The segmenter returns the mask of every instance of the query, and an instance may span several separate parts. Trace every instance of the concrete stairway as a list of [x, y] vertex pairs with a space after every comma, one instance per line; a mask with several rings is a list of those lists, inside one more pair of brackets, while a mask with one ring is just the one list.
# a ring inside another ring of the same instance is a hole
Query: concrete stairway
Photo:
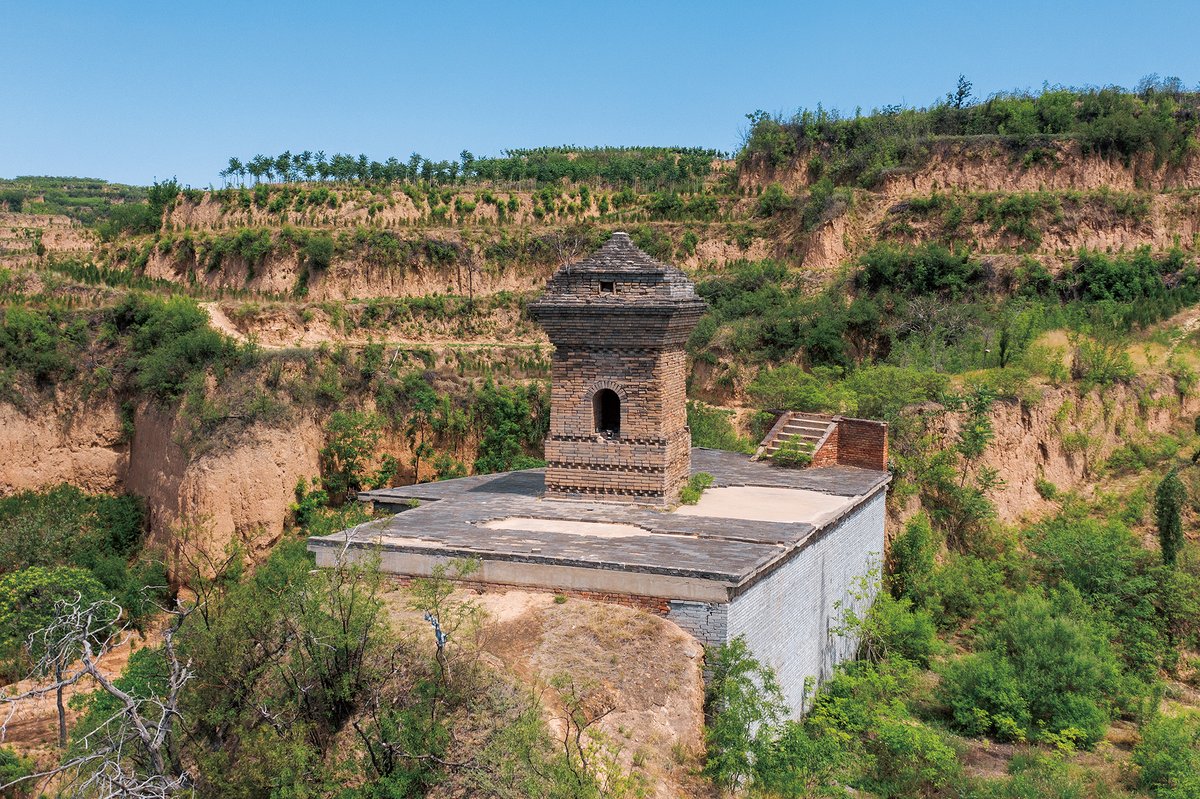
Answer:
[[763, 440], [755, 454], [755, 459], [766, 459], [771, 457], [785, 441], [794, 440], [810, 444], [814, 453], [818, 450], [836, 428], [837, 424], [835, 417], [819, 414], [791, 411], [784, 411]]

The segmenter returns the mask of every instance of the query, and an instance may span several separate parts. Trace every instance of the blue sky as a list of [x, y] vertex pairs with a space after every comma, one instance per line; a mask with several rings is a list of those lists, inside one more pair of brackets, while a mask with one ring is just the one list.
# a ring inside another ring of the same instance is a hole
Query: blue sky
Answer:
[[1146, 73], [1180, 76], [1190, 87], [1200, 82], [1200, 3], [1188, 2], [794, 2], [439, 3], [349, 2], [27, 2], [0, 0], [0, 178], [26, 174], [84, 175], [137, 184], [173, 175], [194, 186], [215, 183], [228, 157], [306, 149], [405, 157], [414, 150], [430, 158], [454, 158], [464, 147], [482, 156], [513, 147], [565, 144], [680, 144], [735, 149], [750, 110], [790, 111], [818, 103], [851, 111], [891, 103], [926, 104], [950, 90], [961, 72], [974, 82], [977, 94], [1054, 84], [1133, 84]]

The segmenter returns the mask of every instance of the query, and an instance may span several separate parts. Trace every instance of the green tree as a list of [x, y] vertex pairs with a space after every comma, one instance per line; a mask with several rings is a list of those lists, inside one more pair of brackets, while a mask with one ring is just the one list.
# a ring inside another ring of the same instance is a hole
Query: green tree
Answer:
[[782, 691], [773, 671], [759, 662], [750, 652], [745, 639], [740, 636], [711, 652], [712, 678], [706, 692], [706, 703], [711, 720], [705, 732], [707, 751], [704, 774], [718, 786], [732, 793], [750, 777], [759, 754], [768, 746], [785, 711]]
[[1137, 781], [1140, 786], [1147, 789], [1158, 799], [1189, 799], [1200, 795], [1200, 714], [1190, 712], [1171, 717], [1158, 716], [1142, 728], [1141, 740], [1133, 750], [1132, 759], [1137, 768]]
[[331, 416], [326, 428], [327, 442], [320, 452], [323, 485], [332, 500], [337, 503], [344, 501], [348, 496], [362, 489], [368, 477], [368, 463], [373, 456], [381, 436], [382, 420], [376, 415], [360, 411], [337, 411]]
[[1172, 566], [1176, 563], [1178, 553], [1184, 545], [1184, 538], [1181, 515], [1181, 509], [1187, 498], [1187, 492], [1177, 473], [1176, 469], [1172, 468], [1160, 483], [1155, 493], [1155, 516], [1163, 562]]
[[887, 555], [887, 571], [885, 581], [890, 592], [896, 599], [907, 598], [920, 608], [930, 599], [927, 594], [935, 569], [940, 543], [933, 530], [927, 514], [921, 513], [912, 518], [906, 525], [903, 532], [894, 539]]
[[87, 604], [107, 598], [105, 587], [89, 573], [83, 569], [61, 566], [47, 567], [35, 566], [0, 576], [0, 666], [4, 677], [10, 680], [20, 679], [31, 666], [39, 661], [44, 653], [39, 641], [29, 638], [33, 633], [46, 627], [55, 620], [59, 603], [78, 599]]

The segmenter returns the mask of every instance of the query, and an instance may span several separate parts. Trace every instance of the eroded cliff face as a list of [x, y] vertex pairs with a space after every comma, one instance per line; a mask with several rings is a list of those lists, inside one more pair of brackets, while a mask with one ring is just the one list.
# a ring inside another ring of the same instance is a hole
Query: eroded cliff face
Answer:
[[[1116, 449], [1131, 443], [1145, 443], [1150, 439], [1173, 431], [1200, 413], [1200, 397], [1194, 395], [1180, 396], [1172, 379], [1166, 378], [1158, 382], [1107, 386], [1082, 393], [1073, 387], [1046, 388], [1037, 402], [997, 401], [989, 414], [995, 436], [974, 467], [976, 472], [983, 468], [996, 469], [1005, 484], [989, 494], [1001, 521], [1008, 523], [1037, 518], [1056, 509], [1057, 505], [1043, 498], [1036, 489], [1038, 479], [1052, 483], [1061, 491], [1091, 492], [1102, 475], [1104, 464]], [[964, 420], [960, 414], [946, 413], [932, 416], [929, 431], [949, 447]], [[917, 509], [915, 505], [904, 509], [895, 521], [902, 521]]]
[[0, 464], [0, 493], [48, 488], [66, 482], [91, 492], [129, 492], [144, 498], [148, 512], [151, 544], [163, 547], [173, 568], [179, 564], [185, 542], [217, 558], [235, 541], [242, 543], [252, 555], [271, 545], [281, 537], [297, 481], [319, 475], [318, 453], [323, 444], [322, 430], [315, 419], [301, 418], [281, 429], [254, 424], [230, 443], [193, 454], [181, 447], [177, 412], [144, 402], [132, 414], [132, 437], [128, 435], [116, 400], [92, 401], [62, 397], [33, 409], [20, 409], [10, 404], [0, 405], [0, 445], [6, 456]]
[[[1200, 154], [1194, 154], [1179, 164], [1155, 164], [1153, 154], [1147, 153], [1126, 161], [1084, 152], [1075, 142], [1054, 142], [1040, 148], [1039, 158], [1031, 159], [998, 142], [946, 142], [931, 143], [928, 158], [918, 167], [894, 170], [886, 176], [878, 190], [891, 199], [942, 191], [979, 192], [1008, 192], [1054, 190], [1084, 191], [1105, 188], [1116, 191], [1185, 189], [1200, 187]], [[747, 190], [777, 182], [790, 191], [804, 190], [811, 182], [808, 167], [808, 155], [776, 167], [761, 157], [753, 158], [739, 171], [739, 186]]]
[[240, 542], [252, 556], [280, 539], [297, 482], [319, 474], [318, 454], [323, 442], [320, 426], [312, 419], [299, 419], [285, 429], [254, 425], [243, 432], [232, 444], [193, 454], [180, 447], [177, 415], [148, 404], [137, 409], [125, 489], [146, 499], [151, 524], [151, 541], [165, 548], [173, 564], [184, 554], [184, 545], [191, 545], [217, 558], [234, 542]]
[[84, 398], [56, 394], [47, 400], [31, 403], [23, 409], [8, 403], [0, 404], [0, 494], [8, 494], [60, 484], [66, 482], [90, 492], [120, 491], [127, 472], [129, 448], [119, 406], [111, 402], [90, 402]]

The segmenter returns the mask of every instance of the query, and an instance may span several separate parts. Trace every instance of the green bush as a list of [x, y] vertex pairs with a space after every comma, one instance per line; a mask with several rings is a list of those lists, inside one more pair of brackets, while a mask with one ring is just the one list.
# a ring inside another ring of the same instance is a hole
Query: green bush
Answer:
[[980, 264], [964, 253], [954, 252], [937, 243], [930, 242], [918, 246], [900, 247], [885, 243], [877, 245], [860, 258], [862, 269], [856, 281], [860, 287], [875, 292], [888, 291], [908, 295], [942, 294], [955, 298], [962, 296], [984, 276]]
[[1150, 791], [1156, 799], [1190, 799], [1200, 795], [1200, 715], [1192, 711], [1175, 716], [1158, 716], [1141, 729], [1141, 740], [1133, 750], [1132, 761], [1137, 768], [1137, 781], [1139, 786]]
[[862, 655], [873, 661], [898, 659], [927, 668], [931, 658], [942, 649], [936, 635], [936, 628], [928, 611], [916, 609], [909, 599], [896, 599], [886, 592], [879, 592], [868, 611], [860, 620], [849, 614], [841, 629], [857, 637]]
[[853, 413], [857, 406], [856, 399], [845, 384], [839, 380], [842, 371], [829, 367], [818, 367], [809, 372], [795, 365], [784, 365], [777, 368], [760, 372], [747, 389], [748, 393], [763, 406], [774, 408], [813, 412], [840, 412]]
[[1031, 726], [1030, 710], [1013, 666], [1006, 657], [991, 651], [967, 655], [950, 662], [943, 668], [938, 692], [940, 700], [949, 707], [954, 726], [965, 734], [973, 736], [993, 736], [999, 740], [1018, 741], [1024, 740]]
[[[1035, 591], [1028, 591], [995, 611], [983, 637], [983, 650], [991, 655], [953, 667], [941, 696], [954, 711], [954, 722], [967, 732], [986, 729], [1010, 738], [1019, 737], [1016, 725], [1024, 724], [1023, 734], [1030, 739], [1067, 740], [1090, 748], [1103, 737], [1115, 709], [1126, 697], [1126, 687], [1106, 628], [1088, 623], [1077, 593], [1063, 592], [1053, 602]], [[986, 715], [972, 716], [971, 707], [980, 708]], [[1021, 699], [1014, 696], [1014, 677]]]
[[1033, 527], [1027, 532], [1029, 549], [1038, 556], [1034, 563], [1044, 582], [1052, 587], [1068, 584], [1082, 595], [1095, 619], [1111, 626], [1111, 635], [1126, 669], [1144, 680], [1154, 680], [1160, 668], [1170, 668], [1174, 662], [1176, 646], [1183, 633], [1184, 622], [1198, 598], [1196, 578], [1188, 572], [1174, 574], [1141, 545], [1140, 541], [1125, 525], [1115, 519], [1103, 522], [1087, 517], [1079, 507], [1069, 507], [1060, 514]]
[[894, 598], [907, 599], [919, 607], [924, 607], [928, 599], [931, 584], [936, 568], [936, 560], [941, 544], [933, 530], [927, 515], [919, 513], [906, 524], [904, 529], [892, 542], [887, 554], [885, 583]]
[[687, 401], [687, 418], [693, 446], [747, 453], [753, 450], [750, 443], [738, 435], [732, 423], [733, 411], [714, 407], [698, 401]]
[[962, 769], [955, 752], [938, 732], [928, 727], [911, 723], [905, 719], [884, 717], [872, 736], [867, 739], [866, 748], [875, 765], [874, 771], [864, 783], [865, 787], [884, 797], [939, 797], [956, 781]]
[[935, 570], [931, 578], [926, 604], [932, 613], [939, 629], [953, 630], [980, 616], [982, 612], [1006, 600], [1004, 593], [1005, 574], [1003, 564], [992, 559], [954, 553], [948, 553], [945, 563]]
[[760, 216], [769, 217], [790, 210], [794, 207], [795, 200], [787, 194], [781, 185], [777, 183], [772, 183], [767, 186], [758, 198], [757, 211]]
[[75, 374], [80, 354], [87, 341], [86, 321], [82, 319], [71, 319], [61, 312], [14, 306], [0, 310], [0, 360], [6, 368], [14, 368], [26, 373], [43, 385], [69, 378]]
[[699, 472], [692, 475], [687, 483], [681, 491], [680, 503], [687, 505], [693, 505], [697, 504], [704, 490], [711, 486], [714, 480], [713, 476], [705, 472]]
[[133, 356], [131, 364], [139, 387], [163, 399], [176, 399], [182, 394], [191, 380], [211, 367], [233, 365], [242, 352], [235, 343], [210, 327], [207, 313], [188, 297], [172, 297], [165, 300], [138, 294], [130, 294], [111, 311], [111, 318], [117, 330], [128, 337]]
[[31, 567], [0, 576], [0, 676], [9, 682], [23, 678], [30, 667], [43, 654], [36, 639], [31, 641], [31, 634], [45, 627], [56, 619], [57, 603], [79, 600], [85, 605], [110, 597], [102, 584], [84, 569], [60, 567]]
[[782, 693], [773, 671], [759, 662], [750, 652], [744, 638], [740, 637], [709, 652], [707, 659], [713, 674], [706, 688], [706, 712], [709, 719], [705, 732], [706, 756], [703, 772], [706, 777], [725, 790], [732, 791], [752, 775], [760, 752], [767, 748], [773, 739], [775, 726], [785, 713]]
[[[32, 760], [18, 755], [12, 748], [5, 746], [0, 746], [0, 786], [9, 784], [21, 779], [32, 776], [36, 771], [35, 764]], [[32, 795], [33, 786], [32, 782], [18, 784], [0, 791], [0, 799], [24, 799]]]
[[43, 491], [25, 492], [0, 499], [0, 574], [32, 567], [72, 566], [88, 571], [122, 606], [133, 622], [140, 622], [164, 595], [168, 583], [162, 563], [142, 551], [145, 524], [144, 509], [140, 500], [131, 496], [88, 495], [68, 484]]
[[305, 264], [310, 268], [320, 271], [327, 269], [331, 264], [335, 251], [335, 245], [332, 236], [323, 232], [315, 232], [308, 236], [304, 244], [302, 252]]
[[771, 455], [771, 463], [787, 468], [804, 468], [812, 464], [814, 444], [792, 437], [783, 441]]

